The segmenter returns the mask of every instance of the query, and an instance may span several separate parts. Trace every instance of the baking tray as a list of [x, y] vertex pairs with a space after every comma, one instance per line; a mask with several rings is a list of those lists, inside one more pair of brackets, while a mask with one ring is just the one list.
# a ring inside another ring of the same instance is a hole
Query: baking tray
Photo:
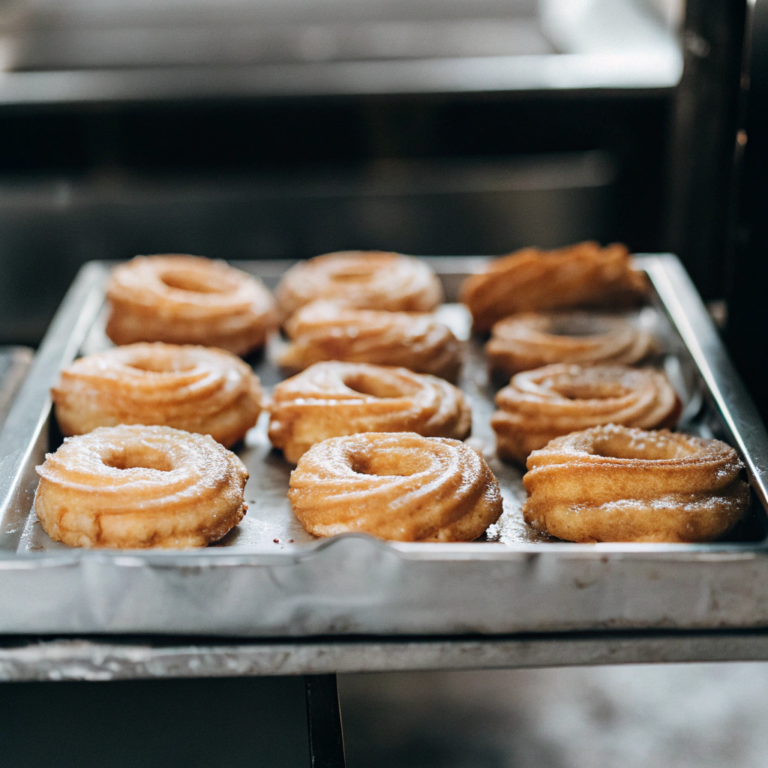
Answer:
[[[34, 468], [61, 440], [51, 413], [49, 390], [60, 369], [79, 355], [104, 347], [104, 288], [111, 264], [100, 261], [86, 265], [67, 294], [0, 434], [0, 633], [143, 633], [241, 636], [390, 635], [448, 635], [768, 626], [768, 552], [766, 534], [768, 435], [727, 357], [703, 305], [679, 261], [669, 254], [635, 257], [653, 285], [652, 307], [638, 321], [654, 323], [667, 348], [663, 362], [685, 400], [684, 429], [723, 438], [736, 447], [744, 460], [753, 490], [752, 514], [729, 541], [703, 545], [606, 544], [585, 545], [540, 540], [522, 524], [518, 508], [523, 495], [518, 471], [493, 459], [489, 388], [479, 347], [473, 347], [462, 385], [472, 398], [475, 418], [473, 442], [488, 455], [504, 489], [505, 516], [486, 541], [456, 544], [391, 543], [354, 533], [323, 540], [311, 539], [293, 519], [285, 495], [290, 467], [267, 444], [263, 420], [239, 451], [253, 475], [245, 494], [251, 506], [245, 522], [219, 545], [196, 551], [100, 551], [72, 549], [50, 541], [34, 519], [33, 500], [37, 479]], [[428, 258], [441, 277], [449, 300], [456, 298], [462, 280], [487, 260], [479, 258]], [[290, 263], [284, 262], [238, 263], [273, 286]], [[271, 361], [276, 348], [252, 362], [268, 388], [280, 378]], [[442, 311], [453, 325], [467, 324], [460, 308], [450, 306]]]

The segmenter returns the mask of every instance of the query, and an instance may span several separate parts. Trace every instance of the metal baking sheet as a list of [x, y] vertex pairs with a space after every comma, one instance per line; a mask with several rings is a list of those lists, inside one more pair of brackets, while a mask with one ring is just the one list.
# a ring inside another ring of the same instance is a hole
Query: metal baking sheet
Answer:
[[[123, 552], [75, 550], [51, 541], [34, 518], [35, 465], [60, 442], [47, 393], [61, 369], [77, 356], [104, 348], [104, 288], [110, 264], [94, 262], [84, 268], [60, 309], [0, 435], [0, 631], [32, 633], [158, 633], [257, 636], [456, 634], [664, 628], [752, 627], [768, 625], [768, 591], [759, 575], [767, 573], [765, 472], [768, 459], [768, 436], [737, 378], [697, 294], [675, 256], [638, 256], [655, 289], [654, 305], [641, 311], [635, 321], [652, 326], [666, 348], [659, 358], [685, 401], [683, 427], [688, 431], [721, 437], [737, 447], [745, 462], [755, 496], [751, 517], [725, 542], [703, 545], [573, 544], [546, 540], [527, 529], [518, 511], [524, 497], [519, 470], [495, 459], [489, 422], [494, 387], [487, 377], [481, 347], [473, 341], [462, 384], [474, 408], [473, 443], [485, 453], [504, 490], [505, 514], [484, 541], [464, 544], [387, 543], [354, 533], [322, 541], [307, 535], [293, 516], [286, 498], [290, 466], [269, 445], [263, 418], [238, 451], [252, 474], [245, 494], [251, 508], [243, 523], [219, 544], [204, 550]], [[444, 281], [448, 299], [455, 298], [463, 278], [484, 260], [471, 258], [429, 259]], [[268, 388], [281, 378], [273, 362], [280, 339], [253, 365]], [[273, 286], [289, 264], [276, 262], [239, 263]], [[441, 312], [458, 333], [468, 335], [468, 318], [461, 307], [449, 304]]]

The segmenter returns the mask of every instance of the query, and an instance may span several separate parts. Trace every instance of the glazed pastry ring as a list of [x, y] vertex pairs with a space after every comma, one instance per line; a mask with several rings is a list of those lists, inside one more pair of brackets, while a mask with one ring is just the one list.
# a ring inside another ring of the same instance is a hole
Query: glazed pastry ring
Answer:
[[530, 496], [524, 508], [524, 516], [531, 525], [556, 537], [577, 542], [614, 541], [649, 542], [702, 542], [715, 540], [728, 532], [744, 516], [749, 504], [749, 486], [739, 478], [742, 465], [735, 450], [723, 442], [663, 430], [652, 432], [613, 425], [607, 425], [559, 437], [527, 458], [528, 471], [523, 480]]
[[680, 413], [681, 402], [664, 374], [654, 369], [607, 365], [582, 366], [562, 364], [549, 366], [516, 374], [508, 385], [496, 394], [497, 411], [492, 416], [491, 423], [497, 437], [497, 452], [501, 458], [523, 463], [530, 452], [544, 446], [555, 437], [602, 424], [613, 423], [649, 429], [674, 426]]
[[318, 363], [275, 387], [270, 405], [269, 437], [273, 445], [283, 450], [286, 460], [295, 463], [314, 444], [331, 437], [366, 432], [416, 432], [424, 436], [463, 439], [469, 435], [471, 428], [471, 410], [462, 391], [440, 378], [411, 372], [405, 369], [354, 363], [326, 362]]
[[492, 261], [484, 271], [468, 277], [462, 287], [461, 300], [472, 312], [474, 330], [481, 332], [490, 330], [495, 323], [508, 316], [522, 312], [581, 306], [618, 306], [637, 303], [647, 289], [645, 274], [633, 268], [627, 248], [619, 243], [602, 248], [596, 242], [585, 242], [552, 251], [527, 248]]
[[424, 262], [412, 257], [394, 253], [375, 251], [350, 251], [326, 254], [301, 262], [287, 271], [276, 290], [276, 297], [284, 320], [306, 304], [318, 300], [329, 300], [344, 306], [365, 309], [390, 311], [427, 312], [434, 310], [444, 299], [442, 285], [433, 270]]
[[285, 325], [285, 331], [292, 341], [279, 360], [280, 365], [289, 370], [300, 371], [315, 363], [326, 360], [332, 360], [404, 367], [418, 373], [426, 373], [453, 381], [457, 379], [462, 363], [463, 346], [450, 329], [431, 314], [349, 309], [327, 301], [317, 301], [303, 307], [295, 313]]
[[621, 316], [603, 313], [577, 311], [523, 313], [507, 317], [494, 325], [491, 338], [485, 348], [490, 368], [511, 376], [519, 372], [557, 363], [588, 364], [614, 364], [633, 365], [651, 353], [654, 345], [652, 336]]
[[427, 438], [411, 433], [364, 433], [355, 435], [328, 439], [316, 445], [305, 454], [291, 475], [289, 497], [295, 513], [309, 533], [318, 536], [329, 536], [346, 532], [365, 532], [384, 539], [435, 542], [470, 541], [479, 537], [502, 513], [502, 502], [498, 482], [479, 453], [459, 440]]
[[189, 433], [167, 427], [135, 425], [99, 428], [85, 435], [69, 438], [37, 468], [40, 479], [35, 498], [35, 510], [43, 528], [53, 540], [78, 547], [147, 548], [152, 547], [173, 548], [200, 547], [219, 539], [240, 522], [246, 511], [243, 495], [248, 473], [239, 458], [208, 436]]
[[138, 424], [168, 426], [187, 431], [208, 434], [227, 447], [239, 441], [256, 422], [261, 410], [262, 392], [258, 378], [246, 364], [233, 354], [214, 348], [170, 345], [158, 342], [128, 345], [78, 359], [61, 373], [60, 380], [52, 390], [57, 419], [63, 434], [67, 436], [86, 433], [100, 426], [115, 426], [119, 424]]
[[273, 298], [260, 280], [220, 261], [185, 255], [159, 255], [155, 256], [139, 256], [114, 268], [107, 287], [110, 310], [106, 330], [107, 336], [117, 345], [157, 341], [218, 347], [241, 356], [264, 345], [270, 332], [275, 328], [277, 317]]

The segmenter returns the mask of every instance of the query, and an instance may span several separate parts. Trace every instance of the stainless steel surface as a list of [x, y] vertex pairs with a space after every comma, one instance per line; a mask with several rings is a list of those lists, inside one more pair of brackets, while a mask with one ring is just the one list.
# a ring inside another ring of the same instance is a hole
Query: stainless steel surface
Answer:
[[4, 423], [6, 417], [17, 391], [23, 382], [34, 355], [33, 350], [25, 347], [0, 347], [0, 429]]
[[599, 55], [504, 56], [477, 58], [269, 65], [257, 67], [239, 65], [211, 68], [190, 67], [104, 71], [22, 72], [0, 73], [0, 106], [183, 100], [189, 99], [306, 96], [377, 95], [522, 91], [626, 90], [629, 96], [633, 90], [673, 88], [679, 78], [681, 62], [640, 53]]
[[[727, 438], [738, 450], [746, 464], [752, 485], [764, 508], [768, 510], [768, 497], [766, 493], [766, 479], [768, 471], [768, 455], [765, 451], [766, 431], [759, 414], [741, 381], [733, 369], [732, 364], [704, 306], [700, 301], [685, 301], [686, 297], [678, 295], [679, 287], [689, 279], [681, 263], [675, 260], [669, 264], [669, 268], [655, 278], [654, 285], [688, 351], [691, 355], [719, 414], [723, 421]], [[753, 450], [759, 446], [763, 446], [762, 450]]]
[[[106, 264], [87, 265], [70, 292], [37, 358], [0, 437], [1, 538], [0, 543], [0, 629], [4, 632], [67, 633], [177, 633], [240, 636], [378, 635], [543, 632], [618, 629], [751, 627], [768, 626], [768, 560], [763, 543], [731, 541], [707, 545], [667, 545], [528, 543], [519, 523], [519, 475], [511, 468], [493, 464], [505, 486], [506, 524], [502, 541], [444, 545], [381, 542], [355, 534], [310, 544], [294, 522], [284, 498], [288, 468], [256, 432], [243, 454], [260, 483], [246, 494], [255, 503], [241, 534], [234, 534], [221, 546], [181, 553], [79, 551], [53, 545], [35, 525], [30, 509], [36, 481], [33, 468], [45, 451], [50, 408], [48, 389], [60, 369], [82, 350], [96, 348], [102, 343], [102, 311]], [[677, 344], [678, 386], [685, 386], [686, 372], [694, 373], [706, 395], [698, 408], [694, 387], [690, 387], [687, 428], [724, 437], [741, 449], [757, 498], [764, 503], [768, 438], [723, 351], [706, 311], [682, 268], [673, 256], [645, 256], [638, 259], [656, 288], [658, 299], [677, 331], [668, 341]], [[482, 259], [430, 259], [443, 278], [449, 296], [455, 296], [462, 278]], [[482, 401], [484, 369], [476, 357], [465, 382], [476, 403]], [[280, 262], [254, 262], [248, 266], [273, 284], [287, 265]], [[486, 411], [478, 414], [477, 433], [482, 449], [490, 450]], [[765, 510], [758, 504], [754, 524], [765, 536]], [[260, 369], [268, 385], [276, 379], [265, 362]]]
[[118, 641], [92, 639], [23, 639], [6, 641], [0, 647], [0, 681], [38, 680], [43, 681], [83, 680], [102, 681], [126, 679], [218, 677], [477, 669], [528, 668], [705, 661], [768, 661], [768, 635], [764, 632], [712, 632], [704, 633], [597, 633], [590, 635], [545, 635], [516, 637], [400, 638], [335, 638], [251, 641], [182, 640], [162, 641], [124, 638]]
[[260, 20], [256, 14], [223, 14], [217, 9], [213, 18], [167, 18], [151, 21], [145, 18], [122, 20], [89, 19], [87, 15], [71, 19], [51, 18], [38, 20], [21, 38], [16, 48], [15, 68], [43, 70], [181, 65], [307, 62], [336, 60], [419, 59], [474, 56], [534, 55], [555, 53], [553, 47], [543, 35], [535, 15], [465, 18], [395, 18], [385, 19], [347, 18], [316, 18]]
[[133, 101], [219, 97], [542, 90], [672, 88], [681, 72], [681, 54], [674, 33], [658, 15], [627, 0], [575, 5], [556, 0], [506, 3], [493, 0], [413, 3], [349, 2], [273, 2], [120, 3], [36, 0], [6, 3], [0, 13], [0, 68], [7, 70], [0, 78], [0, 104], [28, 104]]

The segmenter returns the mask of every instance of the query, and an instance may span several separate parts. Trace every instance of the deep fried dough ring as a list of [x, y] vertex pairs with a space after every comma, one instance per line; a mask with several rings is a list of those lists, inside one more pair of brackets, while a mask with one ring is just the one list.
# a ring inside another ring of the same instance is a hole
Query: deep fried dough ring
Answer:
[[492, 261], [483, 272], [469, 276], [462, 287], [461, 300], [470, 310], [473, 316], [473, 329], [479, 332], [488, 331], [500, 319], [520, 312], [588, 305], [604, 306], [636, 303], [646, 290], [645, 277], [641, 272], [634, 270], [626, 246], [614, 243], [602, 249], [596, 242], [584, 242], [550, 252], [529, 247]]
[[98, 427], [125, 424], [161, 425], [208, 435], [227, 447], [239, 441], [256, 422], [261, 410], [262, 392], [259, 381], [248, 365], [234, 355], [223, 350], [196, 346], [139, 343], [113, 349], [79, 359], [62, 372], [59, 383], [52, 390], [57, 419], [63, 434], [68, 436], [87, 433]]
[[157, 341], [218, 347], [240, 355], [263, 346], [269, 333], [276, 326], [276, 309], [270, 293], [259, 280], [220, 261], [185, 255], [161, 255], [157, 256], [139, 256], [114, 268], [107, 289], [111, 309], [105, 332], [115, 344], [121, 345], [143, 341]]
[[287, 271], [278, 286], [275, 294], [283, 317], [287, 318], [304, 305], [316, 300], [330, 300], [345, 306], [366, 309], [391, 311], [430, 312], [445, 300], [441, 283], [431, 268], [415, 258], [394, 253], [374, 251], [350, 251], [326, 254], [301, 262]]
[[393, 368], [356, 363], [322, 362], [275, 386], [270, 407], [269, 439], [275, 446], [282, 449], [287, 460], [295, 464], [312, 445], [332, 437], [367, 432], [416, 432], [425, 436], [463, 439], [469, 435], [471, 428], [471, 410], [461, 390], [437, 377], [414, 373], [403, 368]]
[[738, 478], [742, 465], [734, 449], [720, 441], [662, 431], [650, 432], [613, 425], [607, 425], [559, 437], [528, 457], [528, 471], [523, 480], [530, 496], [523, 510], [525, 518], [531, 525], [558, 538], [580, 542], [613, 541], [642, 542], [701, 542], [714, 540], [724, 535], [741, 519], [749, 504], [749, 486]]
[[458, 376], [462, 362], [462, 345], [448, 327], [428, 314], [349, 309], [330, 302], [314, 302], [299, 309], [285, 325], [286, 332], [292, 341], [279, 360], [281, 366], [290, 370], [300, 371], [317, 362], [329, 360], [366, 363], [404, 367], [415, 372], [432, 374], [454, 382]]
[[497, 410], [490, 421], [497, 437], [497, 453], [501, 458], [523, 463], [531, 451], [541, 448], [555, 437], [602, 424], [614, 423], [646, 429], [674, 426], [682, 404], [663, 373], [652, 369], [635, 369], [624, 366], [583, 366], [561, 364], [549, 366], [515, 375], [508, 386], [498, 392], [496, 398]]
[[316, 445], [305, 454], [291, 475], [289, 497], [296, 515], [307, 531], [316, 536], [329, 536], [346, 532], [364, 532], [389, 540], [442, 542], [475, 540], [502, 514], [502, 502], [498, 482], [482, 457], [466, 444], [452, 439], [427, 438], [411, 433], [365, 433], [328, 439]]
[[220, 539], [242, 519], [247, 508], [242, 499], [248, 473], [239, 458], [206, 435], [194, 434], [166, 427], [122, 425], [97, 429], [86, 435], [69, 438], [36, 469], [41, 478], [35, 497], [35, 508], [42, 527], [53, 540], [77, 547], [146, 548], [152, 547], [173, 548], [199, 547]]
[[647, 356], [653, 350], [653, 338], [648, 332], [636, 327], [628, 320], [614, 314], [575, 312], [523, 313], [504, 318], [493, 326], [491, 339], [485, 347], [490, 367], [511, 376], [518, 372], [556, 363], [593, 364], [617, 364], [632, 365]]

